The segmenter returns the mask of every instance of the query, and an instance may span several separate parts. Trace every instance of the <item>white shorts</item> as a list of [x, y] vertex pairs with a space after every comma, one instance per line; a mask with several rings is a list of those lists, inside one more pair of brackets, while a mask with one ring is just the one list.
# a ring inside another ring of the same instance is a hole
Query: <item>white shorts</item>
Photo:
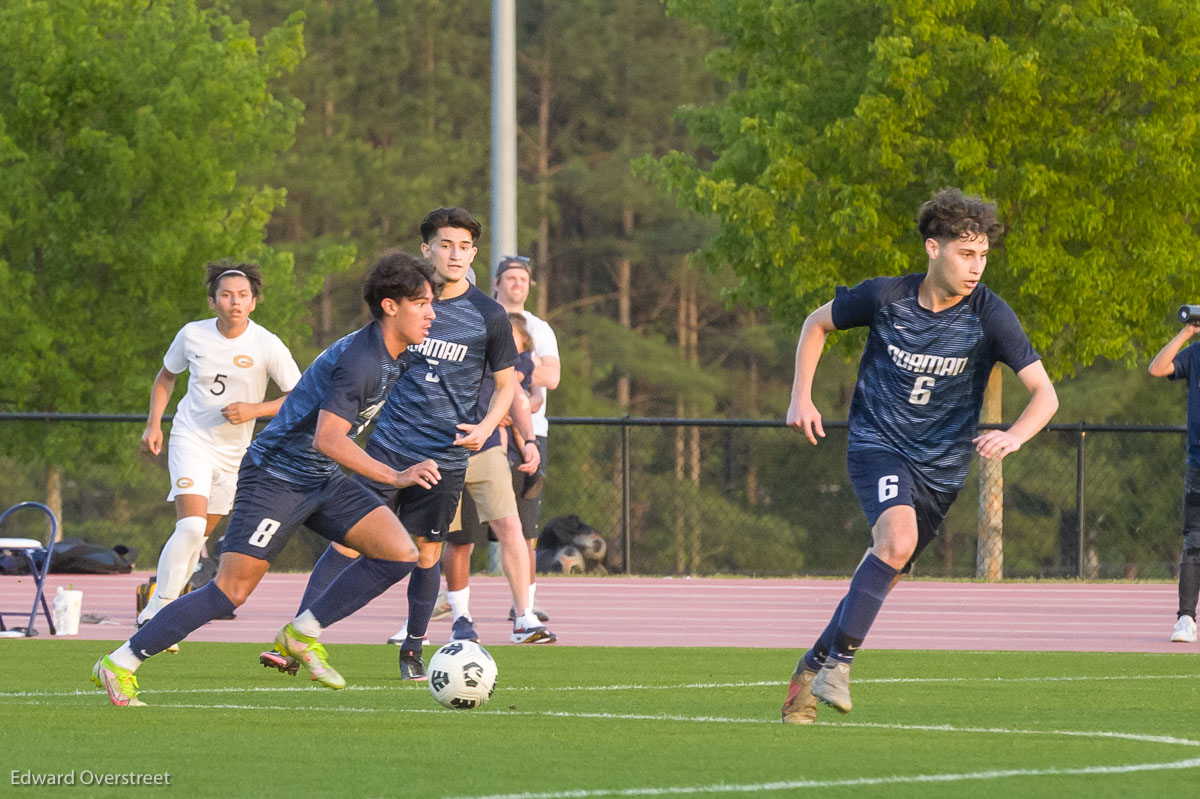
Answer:
[[168, 448], [168, 464], [172, 487], [166, 500], [173, 501], [178, 495], [189, 494], [205, 496], [208, 500], [207, 514], [226, 515], [232, 509], [237, 483], [237, 469], [230, 469], [215, 456], [208, 447], [181, 436], [170, 436]]

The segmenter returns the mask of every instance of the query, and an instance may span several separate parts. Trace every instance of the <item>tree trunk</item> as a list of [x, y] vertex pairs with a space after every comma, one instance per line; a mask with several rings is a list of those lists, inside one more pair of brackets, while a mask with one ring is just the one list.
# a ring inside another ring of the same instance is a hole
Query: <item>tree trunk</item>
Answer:
[[45, 503], [51, 510], [58, 522], [55, 540], [61, 540], [63, 536], [64, 525], [61, 487], [62, 479], [62, 467], [56, 464], [51, 464], [46, 467], [45, 476], [46, 488]]
[[[687, 529], [685, 517], [685, 508], [686, 504], [682, 491], [676, 491], [672, 497], [673, 507], [676, 557], [675, 570], [676, 574], [684, 574], [687, 569]], [[677, 323], [677, 345], [681, 358], [686, 358], [688, 344], [687, 325], [688, 320], [687, 299], [688, 272], [685, 264], [680, 273], [678, 292]], [[686, 447], [686, 430], [682, 427], [676, 427], [674, 433], [674, 472], [677, 483], [682, 485], [685, 473]], [[683, 392], [677, 394], [676, 403], [676, 416], [681, 418], [687, 413]]]
[[[976, 578], [991, 581], [1001, 580], [1003, 573], [1003, 482], [1002, 463], [997, 460], [981, 459], [979, 477], [980, 481], [976, 562]], [[1001, 402], [1002, 392], [1002, 375], [1000, 366], [996, 365], [992, 370], [985, 392], [980, 422], [993, 424], [1002, 422]]]
[[536, 315], [544, 319], [547, 314], [552, 275], [549, 244], [550, 228], [549, 216], [550, 196], [549, 164], [550, 160], [549, 138], [551, 89], [550, 66], [548, 57], [542, 66], [539, 84], [538, 139], [538, 156], [537, 161], [539, 222], [538, 245], [536, 264], [538, 283], [535, 308]]
[[[699, 365], [698, 344], [698, 305], [696, 280], [689, 280], [687, 294], [687, 319], [688, 355], [690, 363], [694, 366]], [[691, 534], [690, 572], [696, 573], [702, 559], [702, 530], [698, 502], [694, 501], [688, 504], [689, 526]], [[694, 426], [689, 429], [689, 476], [694, 488], [694, 496], [698, 498], [701, 477], [700, 428]]]
[[[616, 281], [618, 309], [618, 324], [627, 329], [631, 329], [631, 258], [624, 253], [616, 262]], [[617, 403], [627, 413], [630, 403], [630, 380], [624, 369], [619, 367], [617, 382]], [[633, 209], [629, 206], [624, 206], [622, 214], [622, 226], [624, 235], [627, 239], [633, 233]]]
[[[759, 481], [758, 476], [758, 460], [757, 455], [758, 447], [750, 446], [746, 448], [746, 494], [748, 507], [752, 509], [756, 507]], [[760, 376], [758, 358], [752, 354], [749, 359], [747, 394], [747, 408], [748, 418], [757, 418], [758, 393]], [[757, 313], [752, 310], [749, 315], [749, 321], [751, 325], [757, 325]]]

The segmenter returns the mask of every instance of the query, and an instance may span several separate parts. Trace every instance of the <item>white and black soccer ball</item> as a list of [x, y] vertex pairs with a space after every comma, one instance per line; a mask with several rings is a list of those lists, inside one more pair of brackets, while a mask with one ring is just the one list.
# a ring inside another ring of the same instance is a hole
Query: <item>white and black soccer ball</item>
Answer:
[[472, 709], [485, 704], [493, 693], [498, 675], [498, 669], [492, 656], [479, 644], [465, 640], [450, 642], [438, 649], [430, 660], [428, 671], [428, 686], [435, 699], [445, 707], [453, 709]]

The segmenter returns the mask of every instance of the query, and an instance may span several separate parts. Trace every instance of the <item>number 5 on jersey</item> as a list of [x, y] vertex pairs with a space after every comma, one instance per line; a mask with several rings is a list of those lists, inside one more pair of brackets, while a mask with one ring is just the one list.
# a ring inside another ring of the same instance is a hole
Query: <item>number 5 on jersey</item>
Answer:
[[264, 518], [256, 529], [248, 539], [248, 543], [259, 548], [263, 548], [267, 546], [274, 535], [282, 524], [274, 519]]
[[935, 382], [935, 378], [930, 376], [921, 376], [916, 379], [908, 400], [911, 404], [918, 405], [924, 405], [928, 404], [931, 398], [931, 392]]

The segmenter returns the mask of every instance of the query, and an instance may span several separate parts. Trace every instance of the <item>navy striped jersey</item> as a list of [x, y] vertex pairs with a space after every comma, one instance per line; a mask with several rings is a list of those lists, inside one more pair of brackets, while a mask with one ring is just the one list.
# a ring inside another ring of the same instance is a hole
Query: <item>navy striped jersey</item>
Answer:
[[925, 273], [869, 279], [851, 288], [838, 286], [832, 306], [833, 323], [840, 330], [866, 325], [869, 329], [849, 414], [849, 448], [881, 448], [894, 452], [909, 462], [927, 485], [939, 491], [956, 492], [964, 482], [970, 462], [984, 390], [995, 362], [1005, 363], [1016, 372], [1038, 360], [1013, 310], [998, 296], [982, 284], [956, 305], [937, 314], [918, 305], [918, 291]]
[[410, 463], [432, 458], [443, 471], [465, 470], [470, 451], [454, 444], [458, 423], [477, 423], [476, 408], [485, 367], [497, 371], [514, 366], [517, 355], [510, 322], [502, 306], [472, 285], [462, 296], [434, 302], [436, 315], [425, 343], [408, 348], [412, 363], [380, 414], [370, 441]]
[[246, 454], [252, 462], [276, 478], [303, 485], [319, 484], [337, 471], [337, 464], [330, 458], [314, 450], [312, 444], [320, 410], [326, 410], [351, 423], [350, 437], [355, 438], [376, 414], [408, 365], [409, 353], [405, 351], [393, 359], [384, 344], [380, 322], [374, 321], [335, 342], [313, 361], [285, 400], [279, 412], [251, 444]]
[[1170, 380], [1185, 380], [1188, 387], [1187, 426], [1187, 464], [1200, 469], [1200, 343], [1190, 345], [1177, 354], [1173, 360], [1174, 370]]

